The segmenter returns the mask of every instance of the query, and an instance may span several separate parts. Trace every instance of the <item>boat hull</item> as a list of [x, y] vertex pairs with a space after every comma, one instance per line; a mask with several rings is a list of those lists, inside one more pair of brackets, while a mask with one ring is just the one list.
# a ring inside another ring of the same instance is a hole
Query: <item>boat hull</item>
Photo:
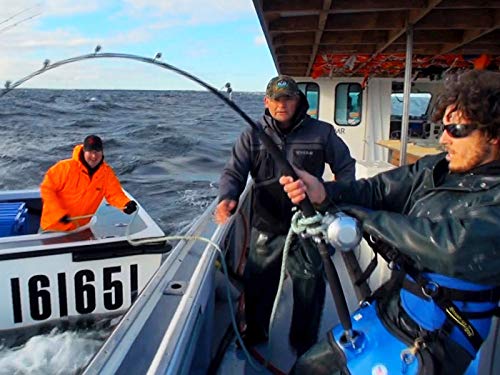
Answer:
[[91, 314], [122, 314], [133, 302], [160, 265], [161, 261], [161, 254], [148, 254], [114, 257], [104, 259], [87, 261], [74, 261], [73, 253], [64, 253], [39, 257], [14, 259], [0, 262], [0, 298], [3, 302], [0, 311], [0, 331], [14, 330], [52, 321]]
[[[165, 244], [164, 233], [141, 206], [134, 215], [127, 215], [103, 201], [91, 221], [85, 226], [71, 232], [38, 232], [42, 203], [38, 191], [13, 191], [0, 193], [0, 216], [16, 217], [11, 228], [19, 228], [17, 216], [22, 217], [22, 231], [6, 228], [0, 240], [0, 334], [10, 333], [18, 335], [23, 331], [44, 327], [51, 327], [66, 322], [73, 323], [105, 316], [122, 314], [130, 307], [161, 264], [163, 254], [171, 247]], [[22, 207], [22, 215], [13, 215], [7, 211], [11, 206]], [[138, 246], [136, 240], [147, 240]]]

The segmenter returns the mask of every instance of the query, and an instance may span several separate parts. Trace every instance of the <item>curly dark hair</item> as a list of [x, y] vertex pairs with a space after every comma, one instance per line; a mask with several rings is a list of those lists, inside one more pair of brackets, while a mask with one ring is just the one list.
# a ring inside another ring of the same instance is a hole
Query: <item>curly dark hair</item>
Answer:
[[449, 105], [456, 105], [456, 111], [461, 111], [464, 116], [473, 123], [477, 123], [486, 133], [490, 138], [500, 138], [500, 72], [481, 70], [470, 70], [465, 72], [449, 74], [444, 81], [444, 91], [439, 97], [432, 115], [432, 120], [438, 122], [442, 120], [446, 109]]

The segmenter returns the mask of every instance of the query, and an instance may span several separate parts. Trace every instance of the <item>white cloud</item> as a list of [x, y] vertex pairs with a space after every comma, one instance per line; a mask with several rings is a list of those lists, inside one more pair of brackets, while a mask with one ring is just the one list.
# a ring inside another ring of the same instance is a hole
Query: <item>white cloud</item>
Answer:
[[176, 0], [164, 0], [160, 1], [156, 0], [125, 0], [124, 3], [133, 8], [138, 9], [143, 9], [148, 8], [162, 12], [171, 13], [194, 13], [205, 12], [211, 13], [214, 9], [225, 14], [241, 14], [253, 10], [253, 6], [249, 0], [206, 0], [202, 1], [198, 0], [184, 0], [180, 1]]
[[8, 38], [17, 31], [22, 30], [29, 30], [33, 24], [37, 24], [39, 19], [42, 15], [42, 11], [41, 7], [33, 2], [23, 1], [24, 0], [19, 1], [19, 5], [11, 0], [7, 0], [5, 4], [2, 3], [2, 7], [0, 9], [0, 41]]
[[152, 33], [149, 27], [137, 27], [139, 28], [132, 29], [125, 32], [120, 32], [111, 36], [107, 38], [102, 41], [106, 46], [112, 46], [128, 44], [135, 44], [143, 42], [148, 40], [152, 37]]
[[[17, 19], [18, 18], [26, 17], [29, 12], [35, 9], [41, 10], [42, 2], [34, 0], [2, 0], [2, 5], [0, 9], [0, 23], [8, 18], [12, 17]], [[14, 15], [19, 14], [16, 16]]]
[[72, 1], [74, 0], [47, 0], [43, 1], [25, 0], [2, 0], [2, 8], [0, 8], [0, 45], [7, 53], [11, 50], [19, 52], [19, 50], [52, 47], [57, 48], [74, 47], [89, 44], [94, 44], [94, 41], [80, 35], [77, 31], [70, 29], [58, 29], [47, 31], [38, 29], [43, 19], [48, 17], [74, 15], [91, 12], [95, 11], [98, 7], [98, 0]]
[[149, 15], [158, 17], [167, 21], [156, 22], [156, 28], [172, 27], [172, 19], [175, 24], [189, 24], [212, 23], [219, 22], [222, 20], [230, 21], [250, 14], [254, 14], [254, 9], [250, 0], [184, 0], [180, 1], [170, 0], [125, 0], [125, 11], [130, 15], [140, 16], [145, 13]]
[[[252, 2], [248, 0], [52, 0], [0, 0], [0, 23], [20, 12], [22, 13], [0, 27], [21, 21], [25, 17], [42, 13], [32, 19], [22, 22], [6, 31], [0, 33], [0, 88], [7, 79], [14, 81], [40, 68], [46, 57], [53, 62], [73, 56], [91, 53], [97, 44], [103, 45], [103, 52], [123, 52], [139, 54], [153, 54], [157, 51], [147, 42], [154, 40], [153, 44], [167, 56], [169, 52], [173, 63], [195, 69], [200, 66], [198, 74], [208, 75], [203, 69], [212, 65], [211, 60], [215, 46], [205, 44], [197, 38], [190, 40], [189, 48], [179, 51], [176, 42], [184, 37], [189, 38], [189, 28], [186, 28], [186, 35], [176, 35], [163, 30], [177, 26], [206, 24], [213, 25], [224, 22], [232, 22], [244, 17], [256, 17]], [[96, 81], [101, 83], [116, 75], [115, 69], [105, 71], [96, 65], [95, 69], [79, 72], [76, 63], [74, 67], [64, 67], [54, 75], [50, 72], [26, 84], [30, 86], [61, 87], [60, 82], [76, 83], [82, 81], [82, 88], [97, 75], [102, 78]], [[132, 74], [128, 71], [113, 81], [129, 85], [131, 80], [145, 82], [150, 75], [144, 74], [139, 81], [139, 74]], [[93, 18], [86, 16], [92, 11], [100, 15], [90, 34], [88, 20]], [[257, 35], [256, 29], [240, 31], [242, 35]], [[254, 44], [266, 43], [262, 35], [254, 38]], [[211, 67], [210, 77], [217, 75], [218, 69]], [[170, 83], [159, 86], [174, 88]], [[123, 27], [114, 28], [115, 23]], [[148, 81], [157, 83], [155, 78]], [[81, 76], [85, 72], [86, 80]], [[187, 63], [182, 59], [187, 58]]]
[[255, 37], [254, 42], [257, 45], [266, 45], [267, 43], [264, 35], [260, 35]]
[[74, 35], [64, 30], [55, 30], [55, 31], [40, 33], [37, 35], [32, 35], [29, 37], [20, 37], [16, 44], [12, 39], [10, 45], [3, 46], [1, 39], [0, 42], [0, 46], [7, 48], [13, 48], [19, 52], [24, 49], [32, 50], [32, 49], [55, 48], [71, 48], [83, 46], [94, 45], [95, 41], [91, 39]]
[[44, 16], [51, 16], [72, 15], [92, 12], [97, 10], [101, 7], [99, 0], [87, 0], [83, 1], [69, 0], [2, 0], [2, 6], [0, 10], [0, 22], [1, 22], [17, 14], [10, 22], [18, 21], [31, 15], [40, 13]]
[[[98, 10], [100, 0], [0, 0], [2, 4], [0, 10], [0, 47], [7, 51], [18, 51], [22, 49], [52, 47], [56, 48], [93, 47], [97, 42], [109, 47], [118, 45], [144, 42], [150, 40], [158, 31], [182, 25], [191, 25], [213, 23], [224, 21], [230, 21], [253, 12], [253, 4], [248, 0], [203, 0], [200, 5], [200, 0], [184, 0], [180, 1], [164, 0], [123, 0], [116, 3], [122, 6], [121, 10], [114, 14], [109, 15], [110, 19], [126, 15], [131, 17], [131, 27], [127, 30], [119, 30], [95, 40], [79, 32], [77, 23], [71, 28], [46, 31], [38, 28], [47, 17], [57, 24], [57, 17], [76, 16]], [[111, 2], [103, 2], [109, 7]], [[9, 30], [1, 31], [5, 26]], [[33, 19], [23, 20], [28, 17]], [[2, 24], [11, 17], [13, 18]]]
[[72, 15], [85, 13], [89, 13], [97, 10], [102, 7], [103, 1], [93, 0], [78, 1], [72, 0], [47, 0], [43, 2], [42, 10], [48, 15], [53, 16]]

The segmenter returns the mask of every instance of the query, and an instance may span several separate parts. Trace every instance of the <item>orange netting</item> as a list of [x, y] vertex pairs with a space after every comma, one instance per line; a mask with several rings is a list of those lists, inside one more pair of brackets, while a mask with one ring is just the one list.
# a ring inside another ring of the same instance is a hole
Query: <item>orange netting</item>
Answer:
[[[386, 76], [395, 77], [401, 75], [404, 70], [405, 64], [405, 53], [398, 54], [380, 54], [371, 60], [371, 55], [365, 54], [356, 55], [342, 54], [328, 54], [318, 55], [311, 71], [311, 77], [316, 78], [324, 76], [343, 76], [352, 74], [355, 70], [355, 75], [362, 76]], [[432, 68], [444, 70], [450, 67], [455, 68], [473, 68], [478, 65], [483, 66], [486, 60], [489, 63], [495, 63], [500, 66], [500, 57], [493, 58], [483, 55], [466, 56], [453, 54], [446, 54], [434, 56], [414, 55], [413, 60], [413, 70], [422, 70]]]

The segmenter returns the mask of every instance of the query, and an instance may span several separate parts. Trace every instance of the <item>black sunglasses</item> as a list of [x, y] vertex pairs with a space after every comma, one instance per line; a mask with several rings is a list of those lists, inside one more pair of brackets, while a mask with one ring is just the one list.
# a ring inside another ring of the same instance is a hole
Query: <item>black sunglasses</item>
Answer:
[[471, 134], [474, 130], [478, 129], [478, 124], [446, 124], [448, 125], [444, 125], [444, 129], [448, 134], [449, 135], [454, 138], [462, 138], [466, 137]]

